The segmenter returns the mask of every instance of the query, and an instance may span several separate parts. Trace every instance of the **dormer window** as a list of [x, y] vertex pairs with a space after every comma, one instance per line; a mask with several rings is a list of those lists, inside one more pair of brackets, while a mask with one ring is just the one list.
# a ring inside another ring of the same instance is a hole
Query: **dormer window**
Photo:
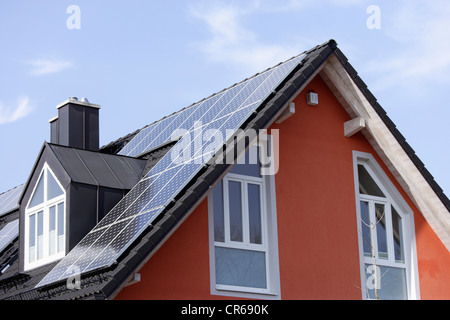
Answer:
[[34, 268], [62, 258], [65, 254], [65, 215], [66, 193], [48, 165], [45, 163], [37, 183], [34, 188], [33, 192], [25, 211], [25, 270]]

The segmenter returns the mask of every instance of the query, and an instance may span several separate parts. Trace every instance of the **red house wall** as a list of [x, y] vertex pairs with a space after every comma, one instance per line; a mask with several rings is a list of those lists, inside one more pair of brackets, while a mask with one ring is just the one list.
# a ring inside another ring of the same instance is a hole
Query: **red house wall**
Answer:
[[[276, 186], [280, 275], [282, 299], [361, 299], [359, 258], [352, 155], [353, 150], [371, 153], [414, 211], [421, 299], [450, 299], [450, 255], [405, 193], [361, 133], [347, 139], [343, 133], [343, 124], [350, 118], [320, 77], [316, 77], [295, 100], [296, 113], [280, 125], [275, 125], [270, 129], [279, 129], [280, 139], [280, 168], [275, 178]], [[205, 200], [149, 261], [141, 270], [141, 282], [123, 289], [116, 299], [220, 299], [225, 297], [210, 296], [209, 249], [207, 200]], [[311, 88], [319, 94], [319, 106], [311, 107], [306, 104], [306, 94]]]

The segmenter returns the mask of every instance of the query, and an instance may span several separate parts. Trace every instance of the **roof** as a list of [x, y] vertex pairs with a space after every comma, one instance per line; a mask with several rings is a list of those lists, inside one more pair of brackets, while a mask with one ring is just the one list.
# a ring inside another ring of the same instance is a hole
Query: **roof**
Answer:
[[[54, 264], [42, 267], [26, 274], [19, 274], [11, 265], [9, 274], [0, 275], [0, 299], [112, 299], [129, 281], [135, 272], [140, 269], [172, 233], [189, 215], [207, 195], [209, 190], [231, 169], [231, 165], [227, 164], [212, 163], [202, 167], [188, 183], [164, 209], [154, 222], [145, 229], [121, 255], [115, 264], [108, 267], [85, 273], [81, 277], [81, 290], [69, 290], [63, 280], [38, 288], [33, 287], [54, 267]], [[269, 127], [279, 116], [290, 102], [321, 69], [330, 56], [334, 55], [342, 65], [399, 144], [420, 172], [450, 214], [450, 201], [418, 158], [403, 136], [399, 133], [395, 126], [340, 50], [333, 39], [306, 52], [302, 61], [285, 77], [274, 91], [262, 102], [258, 108], [239, 128], [246, 130], [253, 129], [257, 131]], [[135, 137], [148, 126], [115, 141], [103, 147], [100, 152], [117, 154]], [[158, 149], [152, 150], [146, 154], [148, 169], [156, 164], [174, 144], [167, 144]], [[17, 250], [17, 244], [12, 244], [8, 250]], [[5, 225], [0, 221], [0, 228]]]

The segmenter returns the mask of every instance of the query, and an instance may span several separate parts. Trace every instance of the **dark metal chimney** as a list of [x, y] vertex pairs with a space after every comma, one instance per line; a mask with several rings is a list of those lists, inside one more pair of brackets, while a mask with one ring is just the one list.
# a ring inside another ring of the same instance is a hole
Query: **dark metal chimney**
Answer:
[[58, 112], [58, 116], [49, 120], [51, 129], [51, 143], [81, 149], [93, 151], [99, 151], [99, 105], [91, 104], [86, 98], [82, 98], [80, 102], [76, 97], [72, 97], [57, 106]]

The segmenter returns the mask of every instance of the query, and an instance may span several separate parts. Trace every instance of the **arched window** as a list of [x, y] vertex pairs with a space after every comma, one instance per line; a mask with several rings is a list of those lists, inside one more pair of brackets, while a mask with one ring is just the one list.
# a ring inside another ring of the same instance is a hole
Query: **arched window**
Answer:
[[361, 274], [363, 299], [388, 299], [397, 300], [418, 298], [418, 290], [415, 285], [416, 281], [415, 252], [413, 215], [412, 211], [372, 156], [357, 152], [355, 156], [355, 179], [357, 199], [358, 227], [361, 267]]
[[209, 197], [211, 292], [213, 294], [237, 297], [268, 299], [280, 299], [280, 287], [278, 257], [278, 247], [276, 225], [275, 184], [274, 175], [262, 175], [261, 170], [262, 165], [257, 158], [258, 151], [256, 147], [252, 147], [245, 155], [245, 162], [235, 165], [223, 179], [214, 189]]
[[65, 254], [65, 215], [66, 193], [47, 164], [45, 163], [25, 211], [25, 270], [34, 268], [62, 258]]

